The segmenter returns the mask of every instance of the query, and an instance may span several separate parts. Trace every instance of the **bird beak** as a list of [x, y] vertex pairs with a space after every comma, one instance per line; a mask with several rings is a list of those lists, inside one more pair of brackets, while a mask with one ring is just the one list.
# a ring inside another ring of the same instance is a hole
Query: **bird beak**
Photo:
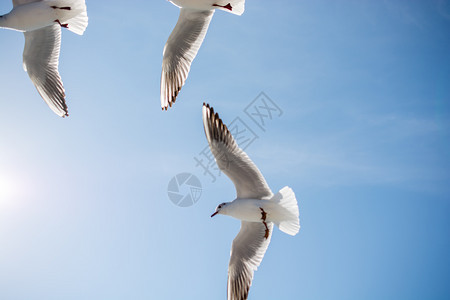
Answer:
[[211, 215], [211, 218], [218, 214], [217, 210], [216, 212]]

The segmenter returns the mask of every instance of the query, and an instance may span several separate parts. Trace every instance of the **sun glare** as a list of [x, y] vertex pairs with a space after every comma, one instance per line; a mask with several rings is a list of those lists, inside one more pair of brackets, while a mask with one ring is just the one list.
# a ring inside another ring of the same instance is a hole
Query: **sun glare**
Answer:
[[0, 205], [5, 204], [11, 201], [13, 197], [17, 195], [17, 188], [13, 182], [13, 181], [5, 179], [3, 176], [0, 176]]

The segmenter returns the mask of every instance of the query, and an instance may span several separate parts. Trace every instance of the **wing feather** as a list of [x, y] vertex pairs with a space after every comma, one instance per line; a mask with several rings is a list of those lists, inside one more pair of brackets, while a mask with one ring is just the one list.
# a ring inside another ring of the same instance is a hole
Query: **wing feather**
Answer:
[[267, 239], [265, 237], [265, 227], [262, 223], [241, 221], [241, 230], [233, 241], [229, 265], [227, 290], [228, 300], [243, 300], [247, 299], [250, 287], [252, 283], [254, 271], [256, 271], [264, 256], [270, 242], [273, 228], [273, 223], [268, 223], [269, 235]]
[[61, 78], [58, 71], [61, 37], [61, 30], [59, 25], [56, 24], [51, 26], [46, 27], [33, 31], [25, 32], [25, 46], [23, 56], [23, 60], [24, 68], [41, 96], [53, 111], [61, 117], [68, 116], [67, 106], [65, 102], [65, 92]]
[[192, 62], [196, 56], [206, 35], [210, 22], [215, 10], [197, 10], [185, 8], [181, 8], [179, 19], [164, 48], [161, 79], [160, 95], [162, 108], [166, 109], [175, 102], [178, 94], [185, 82], [188, 76]]
[[203, 120], [205, 132], [210, 148], [220, 169], [232, 180], [235, 186], [238, 198], [244, 198], [261, 199], [270, 198], [273, 194], [262, 174], [257, 167], [242, 149], [240, 149], [227, 127], [222, 121], [217, 113], [214, 113], [214, 109], [207, 104], [203, 104]]

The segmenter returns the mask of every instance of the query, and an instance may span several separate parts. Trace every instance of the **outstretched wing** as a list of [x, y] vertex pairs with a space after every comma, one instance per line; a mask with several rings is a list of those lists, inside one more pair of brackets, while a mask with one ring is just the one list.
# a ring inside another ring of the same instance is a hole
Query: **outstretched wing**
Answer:
[[243, 300], [247, 299], [250, 287], [252, 282], [254, 271], [256, 271], [262, 260], [270, 242], [273, 228], [273, 223], [268, 223], [269, 235], [266, 239], [265, 235], [266, 229], [262, 222], [249, 222], [241, 221], [241, 230], [233, 241], [228, 272], [228, 281], [227, 290], [228, 300]]
[[61, 30], [59, 25], [56, 24], [51, 26], [45, 27], [37, 30], [25, 32], [25, 46], [23, 56], [23, 65], [33, 83], [41, 96], [53, 111], [61, 117], [68, 116], [67, 106], [65, 102], [65, 93], [62, 81], [58, 71], [61, 37]]
[[179, 19], [164, 48], [161, 79], [160, 96], [162, 109], [166, 109], [174, 103], [178, 94], [185, 82], [188, 76], [192, 62], [196, 56], [204, 39], [215, 10], [197, 10], [185, 8], [181, 8]]
[[217, 113], [214, 113], [214, 109], [207, 104], [203, 104], [203, 122], [206, 136], [211, 150], [219, 167], [233, 182], [235, 186], [238, 198], [251, 198], [255, 199], [270, 198], [272, 193], [263, 176], [256, 166], [243, 150], [239, 148], [236, 142], [227, 127], [222, 121]]

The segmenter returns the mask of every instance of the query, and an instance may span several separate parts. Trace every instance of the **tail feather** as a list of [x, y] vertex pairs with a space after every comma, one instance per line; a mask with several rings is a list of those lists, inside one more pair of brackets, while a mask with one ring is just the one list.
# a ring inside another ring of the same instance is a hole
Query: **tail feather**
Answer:
[[79, 35], [83, 35], [85, 30], [86, 30], [88, 23], [88, 19], [86, 11], [83, 12], [76, 17], [69, 20], [68, 23], [69, 25], [68, 29], [73, 32]]
[[278, 204], [278, 207], [276, 216], [276, 220], [273, 222], [278, 226], [280, 230], [290, 235], [295, 235], [299, 232], [300, 228], [299, 215], [299, 211], [297, 201], [294, 193], [292, 189], [288, 187], [285, 187], [279, 191], [271, 200]]

